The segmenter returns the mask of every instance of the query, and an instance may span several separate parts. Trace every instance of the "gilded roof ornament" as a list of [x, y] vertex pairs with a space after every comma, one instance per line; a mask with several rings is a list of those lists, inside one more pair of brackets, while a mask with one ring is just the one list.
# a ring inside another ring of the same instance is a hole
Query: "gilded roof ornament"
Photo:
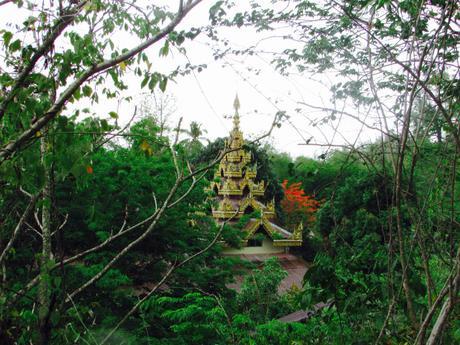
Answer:
[[234, 105], [235, 113], [238, 114], [238, 111], [240, 107], [240, 102], [238, 96], [238, 94], [236, 94], [234, 102]]
[[240, 102], [237, 94], [236, 94], [233, 106], [234, 106], [235, 112], [233, 119], [234, 129], [235, 130], [239, 130], [240, 121], [239, 110], [240, 106]]

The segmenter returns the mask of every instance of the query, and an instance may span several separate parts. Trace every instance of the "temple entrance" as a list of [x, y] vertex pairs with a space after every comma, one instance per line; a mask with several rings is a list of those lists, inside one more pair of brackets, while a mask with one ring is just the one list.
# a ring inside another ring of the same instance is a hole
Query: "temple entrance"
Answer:
[[268, 234], [263, 225], [260, 225], [257, 230], [247, 241], [246, 246], [240, 249], [228, 248], [224, 250], [224, 255], [245, 254], [265, 254], [284, 253], [286, 248], [282, 247], [276, 247], [273, 245], [273, 241]]
[[264, 241], [268, 240], [267, 239], [267, 235], [263, 227], [261, 226], [259, 226], [258, 230], [254, 233], [250, 239], [248, 239], [247, 246], [248, 247], [263, 247]]
[[244, 214], [246, 215], [250, 214], [254, 212], [254, 208], [250, 205], [244, 210]]
[[249, 239], [247, 243], [247, 247], [262, 247], [263, 245], [263, 239], [258, 239], [253, 238]]

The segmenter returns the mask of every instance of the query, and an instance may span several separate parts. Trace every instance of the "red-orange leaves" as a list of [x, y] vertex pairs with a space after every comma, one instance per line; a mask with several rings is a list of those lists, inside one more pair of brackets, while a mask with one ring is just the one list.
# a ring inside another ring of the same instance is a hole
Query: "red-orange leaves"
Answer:
[[281, 206], [286, 215], [286, 221], [289, 226], [293, 227], [298, 225], [302, 221], [304, 224], [313, 222], [315, 218], [314, 215], [320, 204], [313, 197], [306, 195], [304, 191], [301, 187], [301, 183], [299, 182], [292, 183], [288, 186], [288, 180], [283, 180], [282, 186], [285, 196], [281, 202]]

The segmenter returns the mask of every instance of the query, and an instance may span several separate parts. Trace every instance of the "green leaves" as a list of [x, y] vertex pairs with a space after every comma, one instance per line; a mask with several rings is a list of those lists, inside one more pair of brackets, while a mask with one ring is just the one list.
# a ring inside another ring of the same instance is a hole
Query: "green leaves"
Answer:
[[112, 119], [118, 119], [119, 116], [117, 115], [119, 114], [113, 111], [111, 111], [110, 110], [109, 115]]
[[376, 9], [379, 9], [388, 4], [392, 1], [389, 0], [378, 0], [376, 3]]
[[160, 79], [159, 86], [160, 90], [163, 92], [165, 92], [167, 84], [168, 78], [166, 77], [162, 77], [164, 78]]
[[150, 90], [153, 92], [158, 83], [159, 89], [163, 92], [165, 92], [167, 86], [168, 78], [168, 77], [164, 75], [157, 72], [153, 72], [155, 73], [146, 73], [141, 83], [141, 88], [143, 88], [147, 85]]
[[14, 41], [9, 45], [9, 51], [12, 52], [18, 51], [21, 47], [21, 41], [18, 39]]
[[150, 76], [147, 74], [144, 78], [141, 83], [141, 88], [144, 88], [146, 86], [150, 79]]
[[168, 35], [168, 40], [175, 43], [178, 47], [179, 46], [185, 41], [185, 37], [184, 32], [177, 33], [179, 32], [174, 31]]
[[159, 73], [153, 73], [152, 75], [151, 73], [150, 79], [148, 85], [149, 89], [153, 91], [159, 80], [160, 80], [161, 76]]
[[236, 299], [240, 309], [248, 313], [253, 320], [262, 321], [267, 321], [272, 318], [276, 317], [276, 311], [280, 308], [279, 303], [278, 287], [282, 280], [287, 276], [287, 272], [283, 270], [277, 259], [274, 257], [265, 261], [262, 269], [257, 269], [253, 271], [251, 275], [246, 277], [241, 287], [241, 291]]
[[167, 56], [169, 52], [169, 40], [165, 40], [164, 46], [160, 49], [159, 54], [160, 58], [162, 56]]
[[209, 9], [209, 17], [211, 20], [211, 22], [215, 24], [217, 22], [217, 18], [219, 18], [225, 15], [226, 13], [224, 9], [223, 8], [225, 1], [221, 1], [216, 1], [213, 6]]
[[7, 31], [5, 31], [2, 36], [4, 45], [6, 47], [8, 47], [11, 40], [13, 36], [13, 34], [11, 32]]
[[87, 97], [90, 97], [91, 96], [93, 91], [92, 92], [92, 88], [88, 85], [84, 85], [82, 89], [83, 95]]

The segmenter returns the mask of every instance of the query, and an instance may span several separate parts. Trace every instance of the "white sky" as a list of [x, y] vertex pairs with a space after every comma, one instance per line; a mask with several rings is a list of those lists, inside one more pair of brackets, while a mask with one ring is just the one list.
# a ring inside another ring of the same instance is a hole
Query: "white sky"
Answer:
[[[233, 114], [233, 100], [237, 92], [240, 100], [241, 127], [247, 138], [254, 138], [268, 130], [277, 110], [285, 110], [290, 117], [289, 121], [285, 121], [280, 129], [275, 129], [269, 142], [279, 151], [287, 152], [293, 156], [316, 156], [325, 151], [324, 147], [299, 145], [312, 137], [311, 143], [325, 144], [329, 142], [340, 145], [355, 142], [361, 128], [358, 122], [347, 119], [340, 122], [340, 134], [335, 134], [330, 126], [312, 126], [312, 122], [322, 118], [324, 114], [303, 108], [301, 114], [295, 111], [300, 100], [315, 105], [331, 107], [328, 87], [333, 77], [326, 74], [281, 76], [270, 64], [270, 56], [228, 57], [222, 60], [215, 61], [207, 37], [203, 33], [195, 39], [184, 43], [189, 61], [193, 64], [207, 64], [208, 67], [201, 72], [177, 77], [175, 83], [168, 83], [167, 93], [175, 97], [177, 112], [171, 120], [171, 127], [176, 124], [179, 117], [183, 117], [183, 128], [193, 121], [202, 123], [209, 139], [226, 136], [231, 126], [231, 121], [227, 116]], [[167, 57], [158, 57], [158, 51], [163, 46], [161, 42], [147, 51], [155, 69], [166, 74], [179, 64], [185, 65], [187, 59], [173, 48]], [[242, 27], [241, 29], [224, 29], [220, 34], [230, 40], [230, 45], [239, 48], [253, 45], [264, 37], [250, 29]], [[127, 121], [133, 113], [135, 105], [139, 103], [141, 98], [140, 94], [146, 91], [139, 88], [141, 80], [132, 76], [128, 76], [129, 89], [122, 95], [134, 97], [135, 101], [130, 103], [122, 102], [118, 109], [122, 122]], [[197, 27], [208, 23], [208, 10], [214, 1], [205, 1], [193, 9], [178, 28], [188, 29], [193, 26]], [[94, 111], [104, 114], [117, 109], [118, 105], [116, 100], [106, 100], [92, 107]], [[1, 7], [0, 20], [2, 26], [18, 12], [13, 4]], [[267, 50], [277, 50], [284, 49], [282, 39], [274, 39], [261, 42], [258, 47]], [[362, 133], [358, 142], [367, 141], [376, 137], [376, 132], [367, 131]], [[130, 47], [134, 43], [127, 37], [121, 37], [120, 44]], [[258, 76], [251, 70], [260, 69]], [[346, 110], [353, 112], [347, 105]]]
[[[281, 76], [270, 64], [270, 56], [258, 56], [230, 57], [215, 61], [207, 37], [200, 35], [195, 40], [186, 42], [187, 57], [192, 64], [207, 64], [207, 68], [200, 72], [177, 78], [176, 83], [168, 84], [167, 92], [177, 99], [177, 117], [171, 121], [176, 124], [179, 117], [183, 117], [185, 127], [192, 121], [199, 121], [207, 131], [206, 136], [210, 139], [226, 136], [231, 126], [231, 121], [228, 115], [233, 115], [233, 100], [237, 92], [241, 105], [241, 126], [247, 138], [254, 138], [268, 130], [278, 110], [286, 110], [291, 120], [284, 122], [281, 128], [276, 128], [269, 142], [279, 151], [288, 153], [294, 157], [303, 155], [313, 157], [325, 152], [325, 147], [298, 145], [311, 138], [312, 143], [325, 144], [332, 141], [337, 145], [353, 143], [360, 134], [360, 143], [376, 137], [377, 133], [368, 130], [359, 134], [362, 125], [348, 118], [340, 124], [340, 135], [334, 135], [331, 126], [312, 127], [311, 122], [320, 119], [324, 114], [317, 111], [304, 111], [299, 114], [294, 109], [299, 108], [298, 100], [315, 105], [333, 107], [329, 101], [330, 96], [327, 85], [332, 84], [331, 76], [318, 74], [314, 76], [302, 75]], [[243, 27], [239, 29], [229, 29], [221, 30], [221, 34], [231, 42], [230, 46], [239, 48], [255, 45], [263, 36], [250, 29]], [[213, 1], [205, 1], [189, 14], [180, 27], [185, 28], [202, 25], [208, 21], [208, 10]], [[184, 64], [188, 61], [175, 50], [167, 57], [158, 58], [158, 52], [161, 44], [149, 50], [150, 56], [165, 71], [169, 70], [164, 66], [175, 66], [181, 60]], [[281, 48], [284, 41], [279, 39], [271, 39], [258, 45], [259, 49], [274, 50]], [[261, 69], [258, 75], [248, 70]]]

